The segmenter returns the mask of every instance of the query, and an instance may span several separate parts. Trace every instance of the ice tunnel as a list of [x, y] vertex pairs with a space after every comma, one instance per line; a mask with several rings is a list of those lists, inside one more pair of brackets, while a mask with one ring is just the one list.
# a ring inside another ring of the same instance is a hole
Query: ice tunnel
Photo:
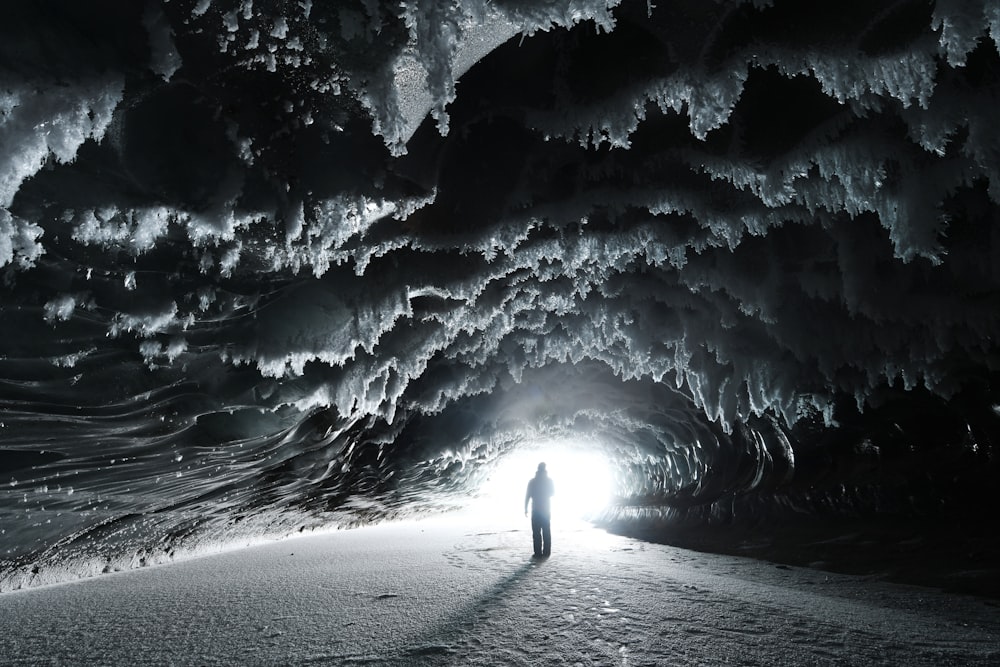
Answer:
[[351, 526], [461, 507], [504, 462], [544, 440], [608, 461], [613, 499], [599, 519], [616, 531], [719, 550], [769, 540], [792, 549], [850, 533], [883, 549], [962, 561], [970, 569], [995, 568], [1000, 400], [1000, 8], [994, 0], [657, 0], [461, 0], [457, 2], [262, 0], [41, 0], [5, 6], [0, 46], [0, 591], [170, 560], [208, 548], [332, 526]]

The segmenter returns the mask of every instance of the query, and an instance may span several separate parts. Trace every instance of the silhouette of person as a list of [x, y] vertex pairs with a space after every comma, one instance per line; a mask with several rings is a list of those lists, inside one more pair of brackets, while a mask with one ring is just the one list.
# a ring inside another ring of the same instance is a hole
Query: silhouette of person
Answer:
[[535, 477], [529, 481], [525, 497], [525, 516], [528, 515], [529, 500], [531, 504], [531, 518], [534, 557], [550, 556], [551, 551], [551, 534], [550, 519], [551, 515], [550, 500], [554, 493], [554, 484], [547, 474], [545, 462], [539, 463]]

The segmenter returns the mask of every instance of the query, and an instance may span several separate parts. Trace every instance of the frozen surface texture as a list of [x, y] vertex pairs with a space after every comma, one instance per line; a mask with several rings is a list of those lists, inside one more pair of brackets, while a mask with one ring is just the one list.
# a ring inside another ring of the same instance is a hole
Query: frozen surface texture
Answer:
[[819, 541], [824, 526], [856, 521], [899, 530], [930, 554], [945, 541], [969, 571], [996, 570], [997, 445], [1000, 434], [1000, 207], [1000, 9], [990, 0], [862, 2], [495, 0], [326, 2], [223, 0], [70, 3], [41, 0], [5, 6], [0, 39], [0, 591], [145, 565], [305, 529], [409, 516], [462, 504], [509, 454], [544, 440], [566, 440], [610, 460], [619, 499], [604, 519], [633, 534], [725, 544], [732, 529], [743, 539], [806, 526]]
[[556, 530], [553, 557], [543, 561], [530, 560], [530, 535], [524, 524], [482, 525], [429, 520], [298, 539], [173, 565], [0, 596], [0, 653], [10, 665], [80, 664], [269, 665], [279, 664], [472, 665], [861, 665], [991, 665], [1000, 660], [1000, 609], [981, 600], [740, 558], [703, 554], [611, 536], [586, 528]]

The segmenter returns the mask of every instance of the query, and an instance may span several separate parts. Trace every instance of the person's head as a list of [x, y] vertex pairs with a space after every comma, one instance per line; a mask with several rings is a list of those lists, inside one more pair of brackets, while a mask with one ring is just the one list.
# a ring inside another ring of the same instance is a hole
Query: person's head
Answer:
[[547, 475], [546, 467], [546, 463], [542, 462], [538, 464], [536, 476], [542, 477]]

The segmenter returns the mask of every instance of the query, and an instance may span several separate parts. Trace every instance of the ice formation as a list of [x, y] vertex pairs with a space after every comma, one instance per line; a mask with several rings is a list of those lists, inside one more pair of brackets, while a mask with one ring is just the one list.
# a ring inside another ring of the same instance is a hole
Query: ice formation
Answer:
[[1000, 248], [1000, 136], [995, 129], [1000, 97], [1000, 9], [993, 0], [872, 2], [507, 0], [306, 2], [149, 0], [143, 3], [21, 3], [8, 9], [0, 31], [0, 336], [0, 590], [162, 560], [200, 547], [330, 524], [348, 525], [459, 505], [497, 461], [537, 439], [576, 439], [614, 461], [619, 521], [695, 525], [801, 516], [972, 516], [990, 506], [989, 485], [997, 480]]

